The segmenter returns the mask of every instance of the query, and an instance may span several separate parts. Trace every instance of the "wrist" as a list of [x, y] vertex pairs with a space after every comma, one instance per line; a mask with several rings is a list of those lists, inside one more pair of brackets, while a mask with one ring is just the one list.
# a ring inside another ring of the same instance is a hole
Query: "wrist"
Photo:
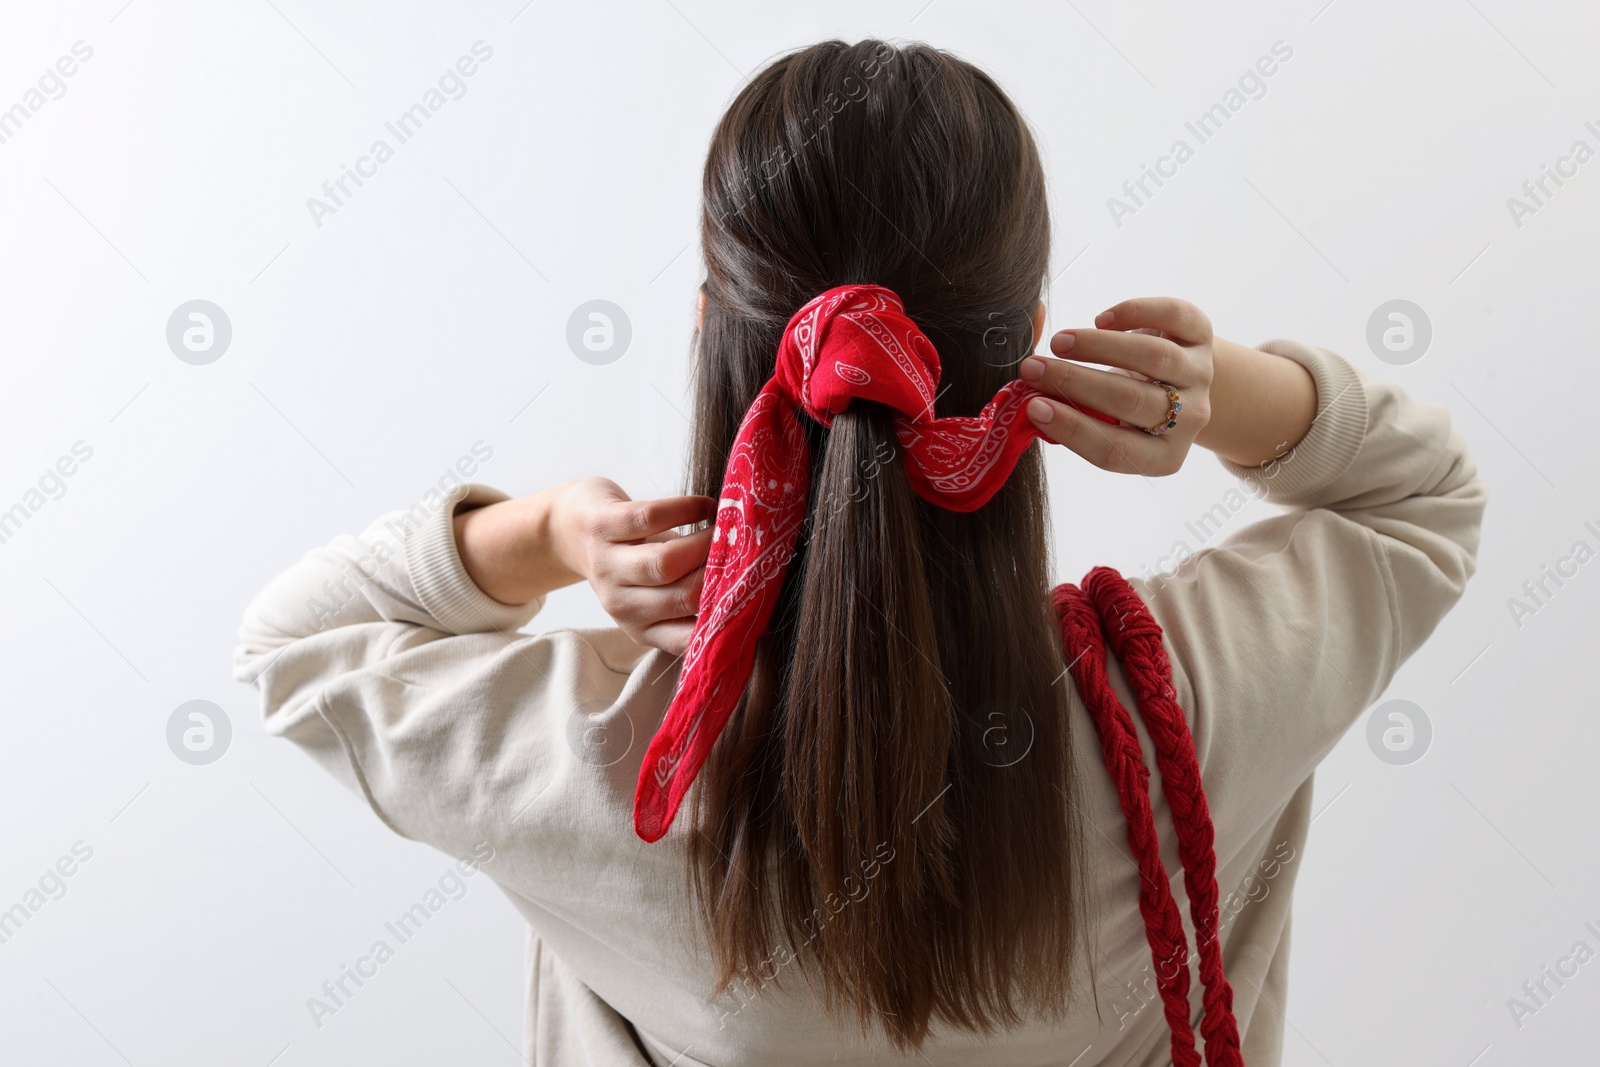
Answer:
[[528, 517], [531, 538], [549, 558], [547, 566], [565, 579], [561, 584], [574, 584], [587, 579], [589, 574], [588, 560], [583, 549], [584, 542], [575, 523], [575, 514], [570, 504], [572, 491], [580, 482], [568, 482], [552, 486], [526, 499], [530, 510]]
[[539, 493], [456, 514], [454, 524], [457, 547], [468, 575], [489, 598], [510, 605], [525, 604], [555, 589], [581, 581], [582, 573], [574, 568], [563, 548], [557, 512], [563, 485]]
[[1315, 381], [1307, 369], [1292, 360], [1218, 338], [1214, 342], [1214, 373], [1210, 391], [1210, 419], [1195, 442], [1239, 466], [1254, 467], [1268, 463], [1301, 442], [1316, 416], [1318, 398]]

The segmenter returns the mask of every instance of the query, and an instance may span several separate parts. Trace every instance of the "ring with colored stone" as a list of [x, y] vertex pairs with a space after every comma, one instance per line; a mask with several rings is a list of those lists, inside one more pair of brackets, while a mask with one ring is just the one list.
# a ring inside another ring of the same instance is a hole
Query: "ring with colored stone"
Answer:
[[1165, 434], [1175, 427], [1178, 416], [1182, 409], [1181, 397], [1179, 393], [1173, 386], [1166, 382], [1157, 380], [1152, 383], [1164, 389], [1167, 393], [1169, 404], [1169, 409], [1167, 413], [1156, 425], [1143, 428], [1145, 432], [1154, 436], [1159, 436]]

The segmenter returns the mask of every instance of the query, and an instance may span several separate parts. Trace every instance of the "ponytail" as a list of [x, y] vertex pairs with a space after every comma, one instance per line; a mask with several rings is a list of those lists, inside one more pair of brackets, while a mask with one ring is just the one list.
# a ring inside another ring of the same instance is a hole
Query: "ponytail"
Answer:
[[902, 1048], [921, 1044], [934, 1018], [983, 1032], [1020, 1023], [1025, 1010], [1053, 1014], [1065, 1004], [1077, 941], [1077, 839], [1070, 817], [1076, 791], [1066, 769], [1070, 742], [1061, 662], [1040, 559], [1013, 556], [999, 531], [1043, 521], [1042, 465], [1036, 451], [1025, 456], [1005, 489], [979, 513], [959, 516], [919, 500], [910, 488], [888, 408], [858, 401], [826, 430], [813, 424], [811, 508], [772, 627], [761, 644], [751, 682], [693, 792], [690, 872], [718, 961], [721, 987], [744, 1002], [768, 986], [803, 981], [832, 1009], [857, 1017], [865, 1033], [875, 1022]]
[[[683, 801], [689, 876], [724, 1004], [748, 1005], [770, 987], [809, 987], [826, 1007], [905, 1051], [922, 1046], [937, 1024], [985, 1033], [1066, 1012], [1082, 926], [1081, 844], [1065, 664], [1049, 597], [1046, 494], [1040, 448], [1014, 432], [1016, 407], [995, 408], [1002, 393], [1019, 400], [1015, 368], [983, 343], [996, 322], [1030, 321], [1048, 266], [1050, 229], [1042, 168], [1028, 128], [992, 78], [928, 46], [824, 42], [773, 63], [743, 88], [714, 133], [703, 180], [704, 321], [698, 334], [691, 490], [723, 500], [723, 547], [744, 500], [806, 480], [794, 525], [757, 506], [765, 534], [795, 532], [785, 571], [760, 592], [763, 625], [723, 631], [761, 634], [749, 652], [748, 680], [714, 722], [691, 718], [711, 701], [687, 700], [685, 738], [721, 728]], [[883, 287], [925, 336], [893, 372], [868, 345], [839, 357], [807, 339], [803, 360], [786, 350], [797, 309], [833, 286]], [[1009, 450], [991, 496], [960, 498], [974, 480], [935, 470], [929, 454], [1000, 428]], [[667, 774], [675, 786], [699, 749], [664, 744], [644, 775]], [[749, 416], [760, 405], [764, 461], [807, 456], [779, 473], [749, 464]], [[866, 88], [816, 130], [804, 122], [850, 76]], [[932, 380], [894, 403], [873, 391], [923, 372]], [[924, 423], [929, 416], [970, 421], [956, 432]], [[718, 606], [749, 604], [736, 582]], [[687, 668], [703, 684], [711, 656]], [[739, 527], [738, 546], [754, 544], [756, 529]], [[782, 404], [763, 401], [776, 381]]]
[[[918, 986], [935, 967], [930, 940], [895, 935], [921, 928], [930, 914], [959, 897], [951, 849], [958, 836], [945, 795], [959, 734], [923, 563], [919, 509], [898, 456], [889, 413], [877, 405], [859, 404], [835, 419], [819, 464], [807, 558], [793, 630], [794, 652], [785, 688], [783, 783], [799, 849], [807, 859], [807, 882], [790, 888], [813, 902], [810, 938], [826, 986], [847, 991], [859, 1010], [864, 992], [875, 989], [879, 1010], [902, 1017], [915, 1015]], [[879, 856], [892, 856], [893, 876], [866, 879]], [[892, 949], [892, 956], [862, 950]]]

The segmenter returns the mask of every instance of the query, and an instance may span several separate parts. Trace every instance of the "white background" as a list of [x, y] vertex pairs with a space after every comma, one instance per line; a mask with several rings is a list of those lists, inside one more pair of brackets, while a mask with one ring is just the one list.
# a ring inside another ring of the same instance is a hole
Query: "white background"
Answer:
[[[1325, 345], [1454, 413], [1492, 489], [1479, 571], [1464, 600], [1386, 694], [1424, 707], [1435, 733], [1425, 758], [1402, 768], [1379, 762], [1358, 724], [1317, 774], [1318, 814], [1297, 891], [1286, 1064], [1561, 1064], [1592, 1060], [1600, 961], [1589, 963], [1518, 1029], [1506, 1001], [1600, 923], [1595, 668], [1600, 562], [1589, 562], [1519, 628], [1506, 603], [1600, 521], [1594, 357], [1598, 159], [1517, 226], [1505, 202], [1600, 120], [1595, 16], [1569, 5], [1467, 0], [1206, 4], [900, 2], [350, 3], [99, 0], [6, 6], [0, 14], [0, 110], [15, 103], [80, 39], [94, 54], [0, 149], [0, 511], [16, 503], [80, 439], [94, 454], [0, 549], [5, 728], [0, 749], [0, 909], [18, 901], [79, 840], [94, 854], [0, 951], [0, 1062], [68, 1064], [516, 1064], [520, 1039], [522, 928], [488, 881], [476, 880], [319, 1030], [305, 1002], [438, 879], [450, 860], [397, 837], [295, 749], [260, 732], [255, 694], [229, 678], [235, 627], [248, 599], [303, 552], [417, 497], [479, 439], [495, 450], [478, 477], [515, 494], [591, 472], [611, 475], [639, 496], [676, 492], [682, 471], [700, 165], [712, 125], [745, 78], [779, 52], [830, 36], [922, 39], [969, 57], [999, 78], [1037, 129], [1051, 179], [1055, 258], [1050, 327], [1081, 325], [1118, 298], [1168, 292], [1200, 303], [1223, 335], [1251, 343], [1281, 335]], [[1058, 580], [1105, 562], [1135, 574], [1152, 566], [1233, 483], [1206, 454], [1168, 481], [1106, 476], [1059, 450], [1051, 454]], [[1148, 203], [1117, 227], [1105, 204], [1280, 39], [1294, 56]], [[306, 205], [479, 39], [494, 55], [409, 143], [319, 228]], [[632, 346], [608, 367], [579, 362], [564, 341], [572, 309], [595, 297], [615, 301], [632, 320]], [[164, 340], [168, 315], [196, 297], [220, 304], [234, 327], [230, 349], [207, 367], [180, 362]], [[167, 718], [191, 698], [226, 708], [234, 741], [219, 763], [189, 767], [167, 749]], [[1387, 367], [1366, 346], [1368, 315], [1396, 297], [1422, 306], [1435, 334], [1423, 359]], [[544, 622], [602, 622], [585, 589], [553, 596]], [[1231, 528], [1267, 513], [1253, 503]]]

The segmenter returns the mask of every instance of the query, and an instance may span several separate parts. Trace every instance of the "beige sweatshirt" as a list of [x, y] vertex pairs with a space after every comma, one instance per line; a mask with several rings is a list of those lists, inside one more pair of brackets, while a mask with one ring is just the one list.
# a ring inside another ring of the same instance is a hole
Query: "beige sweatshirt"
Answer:
[[[542, 605], [504, 606], [486, 597], [466, 575], [453, 539], [451, 514], [505, 498], [477, 485], [433, 506], [390, 515], [307, 556], [271, 583], [246, 611], [235, 676], [260, 688], [267, 730], [296, 742], [366, 801], [392, 831], [478, 861], [528, 921], [526, 1056], [538, 1065], [901, 1063], [885, 1045], [827, 1019], [796, 975], [710, 1001], [711, 974], [685, 883], [682, 821], [657, 845], [642, 844], [631, 829], [632, 798], [643, 752], [677, 681], [674, 657], [637, 645], [615, 628], [518, 634]], [[1249, 1067], [1278, 1064], [1283, 1040], [1291, 896], [1306, 844], [1314, 769], [1460, 596], [1473, 569], [1486, 490], [1445, 409], [1412, 401], [1397, 386], [1371, 380], [1328, 351], [1279, 340], [1261, 347], [1309, 367], [1319, 390], [1319, 414], [1305, 440], [1271, 466], [1227, 469], [1284, 511], [1199, 552], [1171, 578], [1133, 579], [1164, 631], [1179, 698], [1188, 715], [1215, 824], [1225, 963]], [[986, 1040], [941, 1029], [914, 1063], [1153, 1067], [1171, 1062], [1120, 811], [1084, 706], [1074, 697], [1093, 970], [1083, 967], [1071, 1015]], [[1157, 789], [1152, 800], [1174, 894], [1187, 922], [1187, 904], [1168, 807]], [[1121, 675], [1112, 675], [1126, 706], [1134, 704]], [[1150, 738], [1140, 736], [1156, 784]]]

